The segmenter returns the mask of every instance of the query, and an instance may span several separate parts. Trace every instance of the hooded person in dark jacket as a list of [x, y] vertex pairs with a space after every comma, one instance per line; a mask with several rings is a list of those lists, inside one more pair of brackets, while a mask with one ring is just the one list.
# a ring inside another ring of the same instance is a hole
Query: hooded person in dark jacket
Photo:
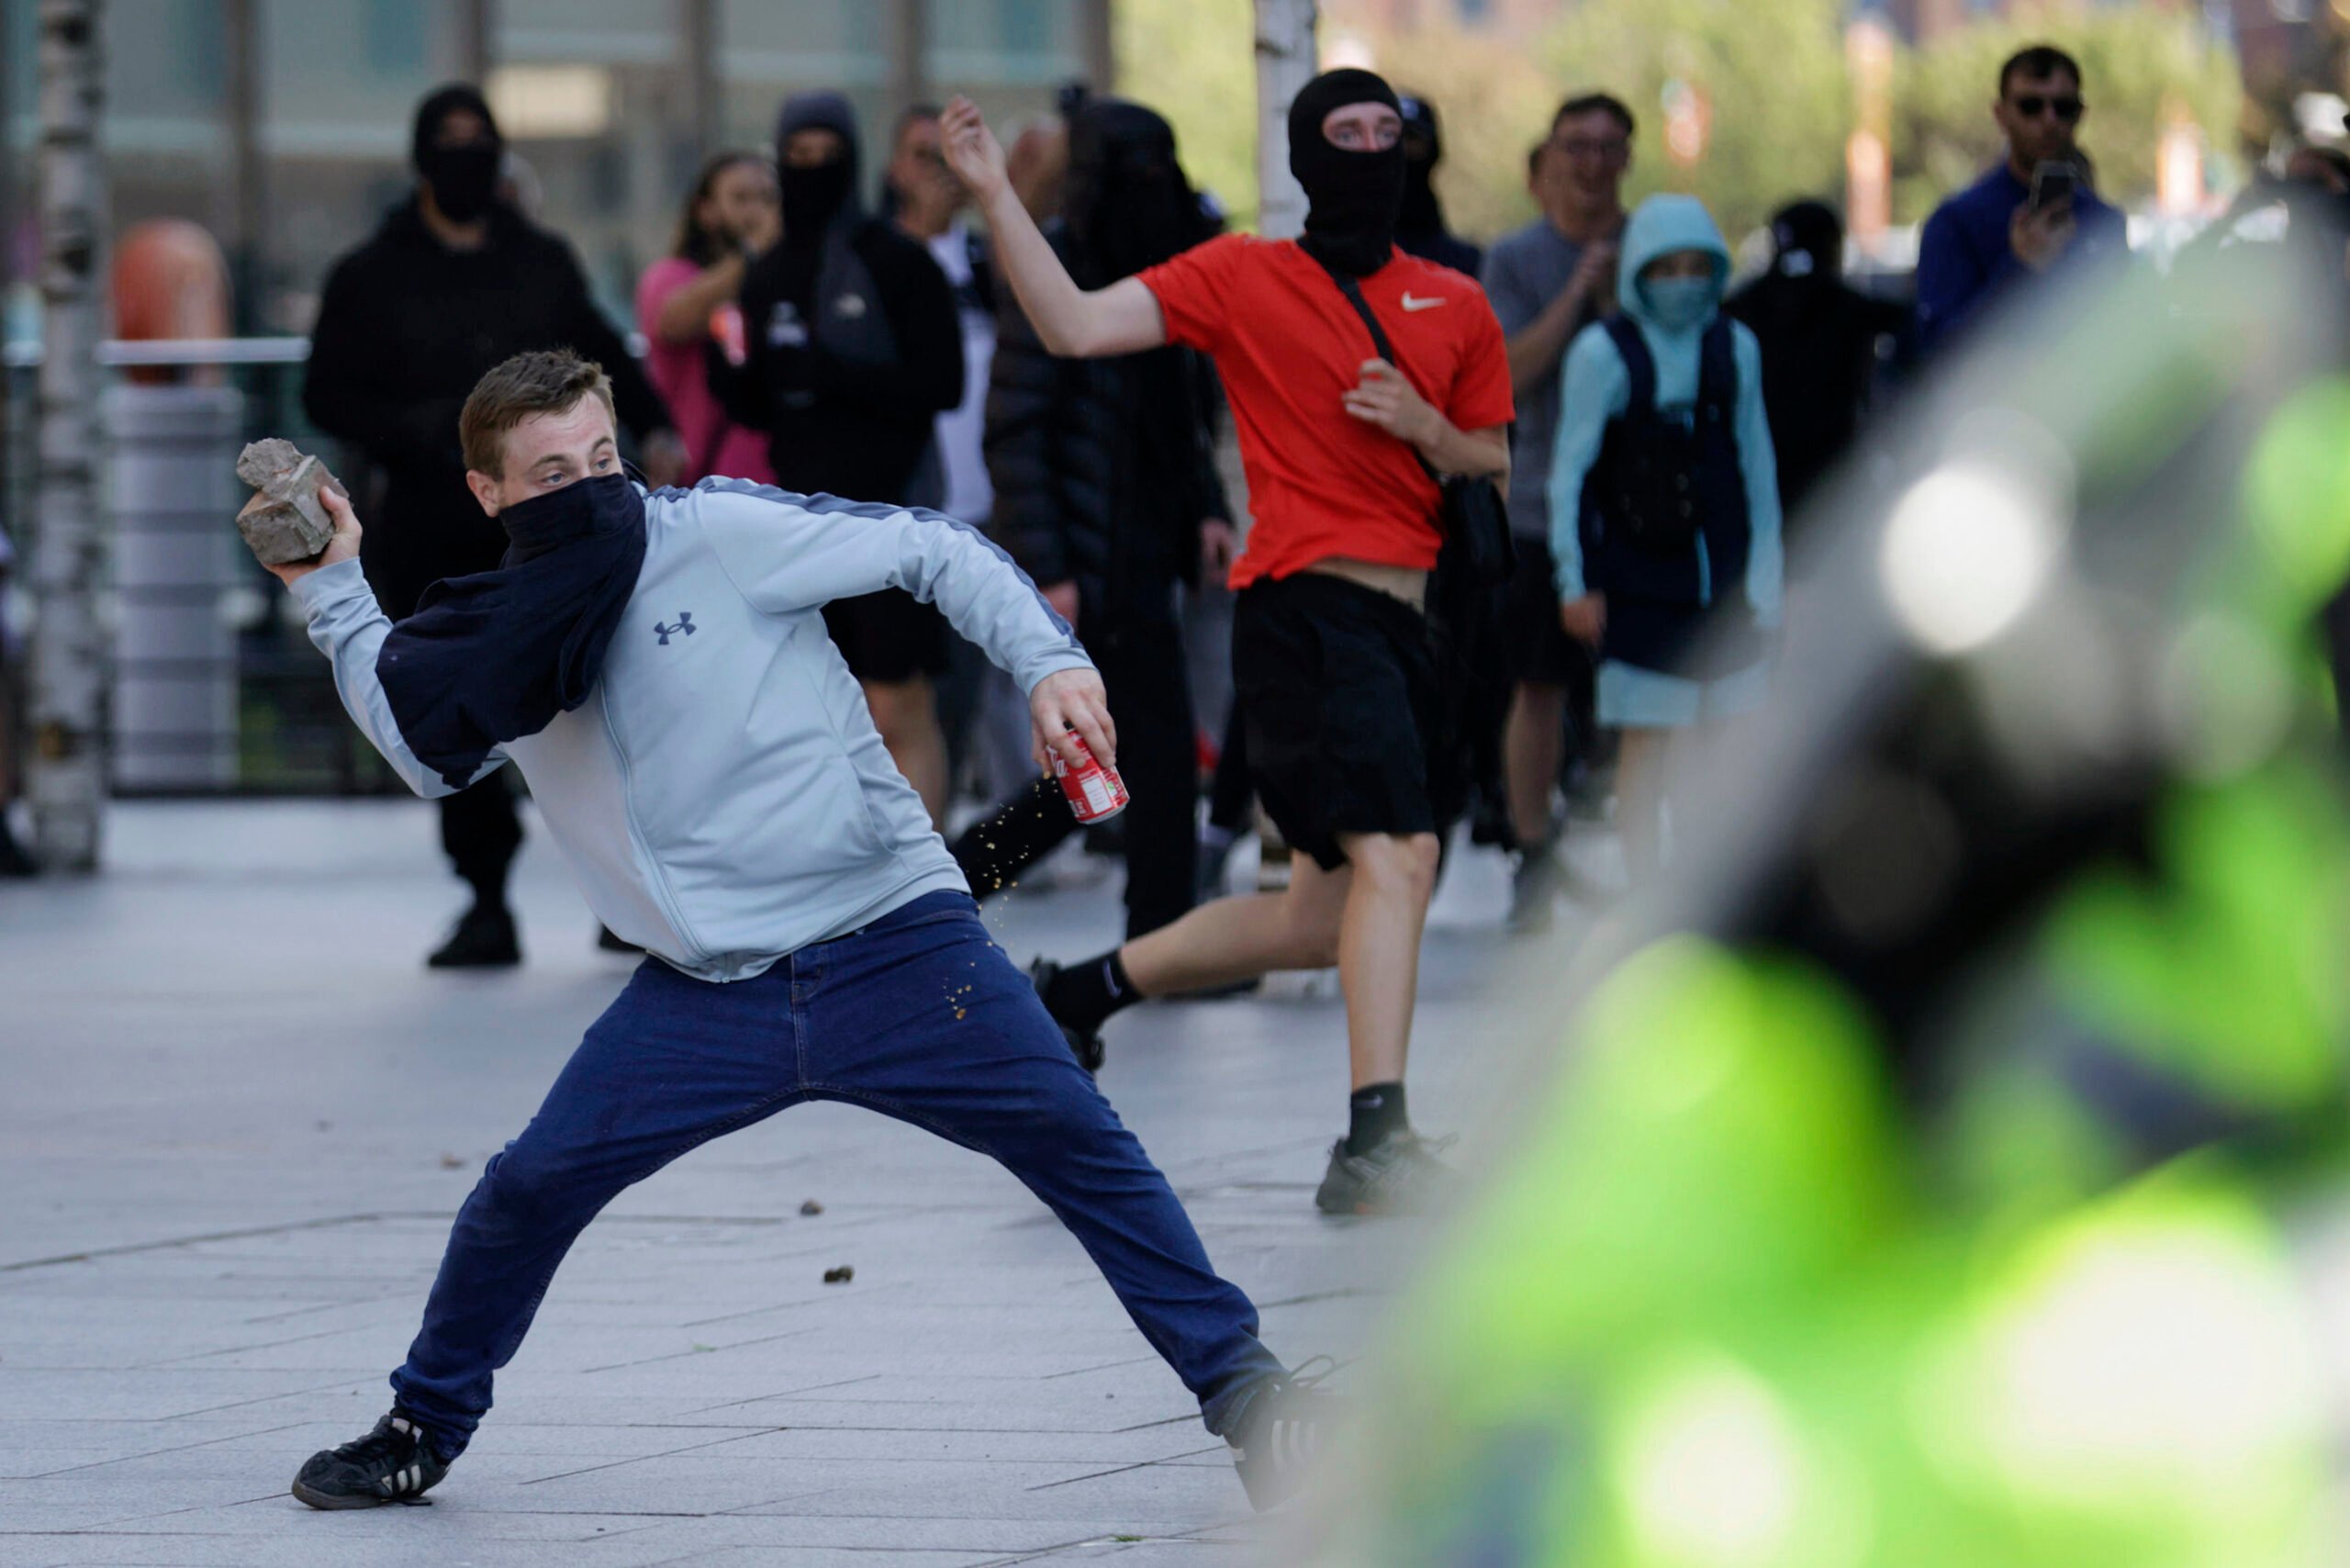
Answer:
[[[866, 209], [859, 197], [860, 140], [853, 107], [839, 93], [811, 91], [786, 99], [776, 131], [782, 221], [780, 244], [751, 264], [740, 293], [748, 353], [740, 369], [713, 357], [711, 383], [735, 421], [767, 432], [776, 482], [788, 492], [836, 495], [860, 501], [936, 507], [944, 502], [943, 474], [934, 444], [934, 417], [958, 404], [965, 380], [960, 322], [953, 290], [924, 246]], [[827, 627], [863, 689], [888, 749], [937, 820], [945, 810], [947, 778], [934, 683], [947, 666], [946, 627], [935, 611], [901, 591], [835, 601], [824, 610]]]
[[[363, 568], [386, 613], [396, 621], [410, 616], [429, 584], [497, 568], [509, 544], [504, 532], [484, 515], [466, 487], [457, 419], [466, 396], [487, 370], [522, 352], [568, 347], [609, 368], [620, 422], [637, 437], [649, 475], [658, 483], [673, 476], [683, 456], [665, 407], [593, 300], [570, 247], [496, 199], [503, 141], [487, 104], [475, 88], [458, 84], [437, 90], [419, 106], [412, 136], [417, 193], [388, 213], [375, 235], [338, 262], [329, 275], [314, 330], [304, 390], [305, 412], [317, 426], [363, 453], [382, 481], [362, 551]], [[431, 963], [439, 968], [516, 963], [520, 946], [503, 890], [521, 830], [502, 776], [441, 801], [442, 846], [476, 901]]]
[[[1184, 914], [1195, 899], [1195, 729], [1175, 603], [1176, 585], [1197, 581], [1203, 557], [1231, 554], [1227, 504], [1213, 463], [1213, 421], [1222, 402], [1211, 367], [1197, 352], [1172, 346], [1102, 360], [1059, 359], [1047, 353], [1016, 304], [1004, 304], [988, 402], [985, 445], [997, 499], [993, 521], [1002, 543], [1087, 641], [1111, 692], [1119, 723], [1119, 767], [1133, 800], [1125, 819], [1127, 934], [1136, 936]], [[1179, 162], [1171, 127], [1149, 108], [1114, 98], [1093, 98], [1071, 119], [1065, 213], [1045, 234], [1080, 287], [1102, 287], [1179, 253], [1214, 232]], [[1043, 779], [964, 834], [954, 848], [976, 893], [995, 892], [1071, 833], [1076, 823], [1055, 781]]]
[[1481, 274], [1483, 252], [1478, 246], [1449, 232], [1432, 184], [1433, 173], [1442, 155], [1439, 122], [1436, 107], [1430, 101], [1412, 94], [1399, 94], [1404, 160], [1404, 195], [1394, 233], [1394, 244], [1404, 252], [1475, 277]]
[[1842, 282], [1843, 225], [1831, 208], [1818, 201], [1800, 201], [1785, 207], [1771, 220], [1774, 256], [1770, 270], [1729, 297], [1725, 311], [1751, 329], [1761, 347], [1763, 397], [1775, 451], [1783, 512], [1792, 524], [1815, 487], [1852, 445], [1877, 380], [1879, 342], [1905, 335], [1908, 319], [1900, 306], [1863, 296]]

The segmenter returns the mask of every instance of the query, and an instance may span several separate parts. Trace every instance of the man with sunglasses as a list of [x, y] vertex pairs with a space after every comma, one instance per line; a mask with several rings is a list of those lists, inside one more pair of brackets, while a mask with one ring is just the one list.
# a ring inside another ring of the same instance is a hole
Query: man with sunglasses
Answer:
[[[1968, 188], [1945, 201], [1930, 218], [1921, 236], [1917, 274], [1919, 342], [1922, 352], [1936, 352], [1989, 303], [2020, 283], [2098, 256], [2120, 255], [2128, 247], [2123, 217], [2089, 189], [2087, 166], [2075, 139], [2085, 108], [2080, 66], [2062, 50], [2042, 45], [2020, 50], [2003, 63], [1993, 115], [2007, 141], [2008, 158]], [[2042, 180], [2044, 166], [2070, 170], [2070, 180]]]

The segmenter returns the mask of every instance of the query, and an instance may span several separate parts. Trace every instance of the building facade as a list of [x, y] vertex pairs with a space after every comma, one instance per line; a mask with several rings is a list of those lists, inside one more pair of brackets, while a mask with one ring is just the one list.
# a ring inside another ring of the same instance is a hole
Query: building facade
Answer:
[[[238, 282], [237, 329], [254, 334], [305, 332], [327, 267], [407, 192], [409, 114], [422, 94], [450, 79], [482, 82], [523, 165], [523, 196], [542, 221], [573, 240], [606, 304], [621, 309], [635, 275], [665, 249], [681, 197], [703, 155], [722, 146], [767, 147], [778, 103], [789, 91], [822, 85], [848, 93], [877, 139], [906, 103], [967, 91], [992, 114], [1013, 118], [1048, 108], [1060, 83], [1109, 77], [1108, 0], [104, 0], [106, 143], [113, 230], [161, 215], [195, 219], [219, 239]], [[0, 196], [6, 275], [17, 286], [10, 336], [26, 335], [34, 242], [31, 175], [37, 121], [36, 0], [0, 0], [0, 118], [7, 133]]]

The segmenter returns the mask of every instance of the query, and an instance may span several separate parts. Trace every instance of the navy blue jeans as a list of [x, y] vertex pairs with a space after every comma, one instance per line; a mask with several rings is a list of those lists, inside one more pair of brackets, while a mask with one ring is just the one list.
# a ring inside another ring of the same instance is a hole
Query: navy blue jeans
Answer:
[[1147, 1340], [1201, 1400], [1208, 1429], [1220, 1435], [1244, 1396], [1281, 1365], [1257, 1338], [1258, 1316], [1244, 1293], [1214, 1272], [1199, 1238], [1164, 1178], [1069, 1053], [1029, 983], [990, 940], [968, 895], [943, 891], [924, 896], [856, 932], [800, 949], [752, 981], [710, 984], [648, 959], [587, 1035], [528, 1126], [491, 1161], [458, 1215], [416, 1340], [391, 1382], [397, 1406], [427, 1426], [444, 1458], [461, 1452], [490, 1405], [493, 1373], [514, 1356], [561, 1260], [580, 1231], [616, 1194], [699, 1145], [806, 1099], [843, 1100], [910, 1123], [999, 1160], [1049, 1205], [1091, 1256]]

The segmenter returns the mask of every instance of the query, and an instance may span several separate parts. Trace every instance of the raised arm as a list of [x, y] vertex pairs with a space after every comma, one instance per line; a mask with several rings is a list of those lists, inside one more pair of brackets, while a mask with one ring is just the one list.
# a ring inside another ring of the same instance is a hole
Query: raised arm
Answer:
[[1062, 357], [1106, 357], [1158, 347], [1169, 340], [1157, 298], [1137, 278], [1127, 277], [1102, 289], [1084, 291], [1074, 283], [1008, 182], [1003, 151], [973, 103], [959, 95], [950, 102], [940, 121], [949, 163], [971, 192], [989, 225], [998, 266], [1048, 352]]
[[928, 510], [855, 502], [828, 496], [801, 497], [743, 481], [707, 481], [693, 493], [703, 532], [732, 582], [754, 608], [772, 614], [815, 609], [831, 600], [896, 588], [939, 608], [956, 630], [1014, 678], [1028, 694], [1039, 747], [1049, 742], [1071, 762], [1064, 725], [1075, 730], [1102, 759], [1113, 759], [1115, 737], [1098, 676], [1074, 633], [1009, 556], [968, 525]]

